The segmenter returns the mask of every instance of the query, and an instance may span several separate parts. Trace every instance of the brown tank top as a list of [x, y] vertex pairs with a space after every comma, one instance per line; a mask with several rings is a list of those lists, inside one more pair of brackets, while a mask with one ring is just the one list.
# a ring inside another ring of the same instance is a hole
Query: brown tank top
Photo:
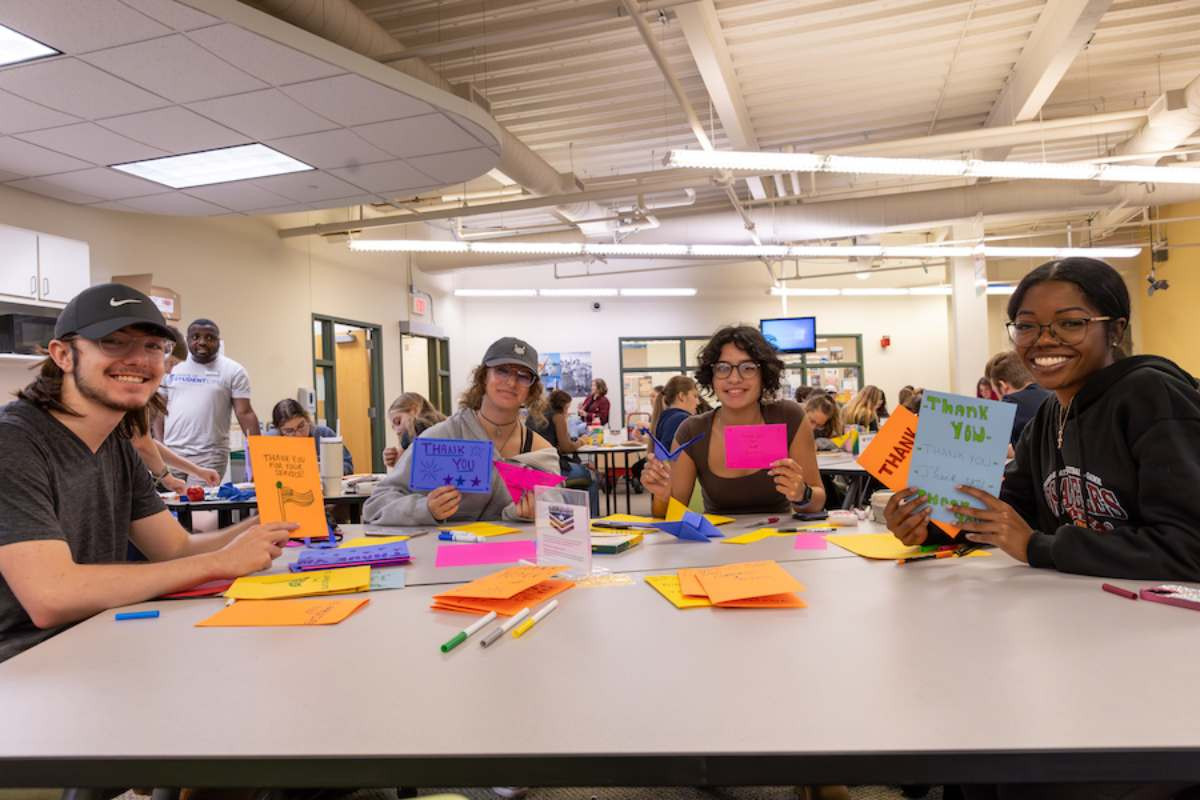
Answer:
[[[763, 469], [750, 475], [728, 478], [715, 475], [709, 467], [709, 456], [715, 415], [714, 411], [688, 418], [680, 425], [676, 434], [676, 442], [682, 443], [702, 433], [706, 436], [685, 449], [696, 466], [706, 512], [722, 514], [763, 513], [790, 513], [791, 507], [786, 497], [776, 490], [773, 478]], [[766, 424], [786, 423], [789, 446], [797, 433], [804, 418], [803, 408], [791, 400], [782, 400], [762, 405], [762, 414]]]

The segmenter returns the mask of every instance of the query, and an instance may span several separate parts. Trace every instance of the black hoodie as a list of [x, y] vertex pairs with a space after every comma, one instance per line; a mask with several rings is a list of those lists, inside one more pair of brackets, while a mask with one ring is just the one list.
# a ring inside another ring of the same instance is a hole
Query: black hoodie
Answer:
[[1172, 362], [1154, 355], [1125, 358], [1091, 376], [1069, 405], [1061, 452], [1057, 445], [1060, 403], [1051, 396], [1024, 430], [1006, 472], [1000, 495], [1035, 529], [1028, 547], [1029, 564], [1065, 572], [1136, 579], [1200, 581], [1200, 395], [1196, 380]]

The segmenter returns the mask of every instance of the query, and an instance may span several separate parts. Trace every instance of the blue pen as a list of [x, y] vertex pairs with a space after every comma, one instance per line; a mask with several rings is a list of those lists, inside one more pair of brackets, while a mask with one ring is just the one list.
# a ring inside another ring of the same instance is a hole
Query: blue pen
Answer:
[[146, 610], [148, 611], [128, 612], [123, 612], [115, 614], [115, 620], [120, 621], [126, 620], [149, 619], [158, 618], [161, 613], [157, 610]]

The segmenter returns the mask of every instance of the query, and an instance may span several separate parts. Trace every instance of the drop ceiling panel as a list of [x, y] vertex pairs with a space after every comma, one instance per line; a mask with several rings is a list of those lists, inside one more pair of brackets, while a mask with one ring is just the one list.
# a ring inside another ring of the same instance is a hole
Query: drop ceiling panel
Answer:
[[145, 90], [104, 72], [91, 65], [72, 58], [57, 58], [0, 71], [0, 88], [59, 111], [89, 119], [132, 113], [170, 105], [168, 101]]
[[354, 131], [368, 141], [396, 157], [402, 157], [433, 154], [479, 147], [482, 143], [454, 122], [439, 114], [432, 114], [356, 127]]
[[333, 65], [230, 24], [211, 27], [193, 32], [189, 38], [210, 52], [232, 65], [271, 84], [278, 85], [294, 83], [338, 75], [345, 71]]
[[402, 161], [392, 161], [341, 169], [330, 169], [329, 172], [342, 178], [369, 192], [391, 195], [414, 192], [435, 185], [438, 181], [415, 169]]
[[335, 123], [310, 111], [278, 90], [270, 89], [190, 104], [189, 108], [224, 125], [259, 141], [332, 129], [338, 127]]
[[2, 13], [4, 24], [61, 52], [85, 52], [144, 40], [170, 33], [170, 29], [116, 0], [17, 0], [4, 3]]
[[186, 103], [265, 88], [266, 84], [218, 58], [182, 35], [175, 35], [84, 55], [85, 61], [178, 103]]
[[68, 124], [77, 121], [75, 117], [53, 110], [7, 92], [0, 91], [0, 134], [15, 133]]
[[132, 140], [92, 123], [80, 123], [72, 125], [22, 134], [17, 138], [48, 149], [94, 163], [108, 165], [161, 157], [170, 153]]
[[165, 193], [172, 191], [168, 187], [128, 175], [121, 172], [101, 167], [91, 169], [48, 176], [41, 179], [47, 184], [69, 191], [79, 192], [105, 200], [113, 200]]
[[58, 153], [12, 138], [0, 138], [0, 168], [26, 176], [37, 176], [82, 169], [92, 166], [90, 163]]
[[161, 23], [179, 31], [186, 31], [217, 23], [219, 19], [184, 5], [174, 0], [122, 0], [125, 4], [156, 20]]
[[269, 140], [266, 144], [307, 164], [321, 168], [346, 167], [391, 160], [392, 155], [373, 146], [348, 129], [337, 130], [281, 139]]
[[464, 170], [473, 174], [478, 174], [475, 170], [482, 167], [481, 172], [490, 168], [484, 165], [495, 164], [495, 154], [485, 147], [456, 152], [410, 158], [406, 161], [424, 173], [432, 176], [442, 183], [454, 183], [454, 176], [462, 174]]
[[9, 187], [19, 189], [74, 204], [92, 204], [103, 200], [98, 197], [59, 186], [40, 178], [27, 178], [4, 184]]
[[101, 207], [143, 213], [181, 215], [218, 215], [230, 213], [228, 209], [179, 192], [169, 192], [169, 193], [139, 198], [134, 198], [97, 204]]
[[242, 181], [188, 189], [184, 193], [234, 211], [245, 212], [287, 204], [289, 199], [270, 192], [247, 181]]
[[288, 95], [308, 108], [345, 126], [352, 126], [425, 114], [434, 110], [426, 103], [358, 75], [344, 75], [290, 86], [283, 88]]
[[304, 203], [310, 201], [317, 202], [357, 195], [363, 193], [360, 188], [336, 177], [320, 171], [308, 171], [256, 179], [253, 184], [293, 201]]
[[176, 106], [104, 120], [100, 124], [106, 128], [157, 148], [173, 153], [186, 153], [250, 143], [251, 139], [187, 109]]

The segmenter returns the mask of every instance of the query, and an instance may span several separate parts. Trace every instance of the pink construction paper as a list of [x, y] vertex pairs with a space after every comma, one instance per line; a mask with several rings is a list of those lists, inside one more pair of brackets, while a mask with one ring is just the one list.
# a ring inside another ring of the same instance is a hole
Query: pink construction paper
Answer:
[[788, 457], [787, 424], [763, 424], [761, 425], [742, 425], [727, 427], [725, 433], [726, 467], [730, 469], [768, 469], [772, 462]]
[[513, 502], [518, 502], [526, 491], [530, 491], [539, 486], [556, 486], [566, 481], [563, 476], [517, 465], [496, 461], [495, 465], [500, 476], [509, 492]]
[[827, 543], [825, 538], [825, 534], [817, 533], [800, 533], [795, 536], [794, 549], [801, 550], [823, 550], [827, 548]]
[[532, 540], [489, 542], [462, 544], [449, 544], [439, 545], [435, 562], [437, 567], [452, 567], [497, 564], [515, 563], [523, 559], [531, 561], [536, 560], [536, 542]]

